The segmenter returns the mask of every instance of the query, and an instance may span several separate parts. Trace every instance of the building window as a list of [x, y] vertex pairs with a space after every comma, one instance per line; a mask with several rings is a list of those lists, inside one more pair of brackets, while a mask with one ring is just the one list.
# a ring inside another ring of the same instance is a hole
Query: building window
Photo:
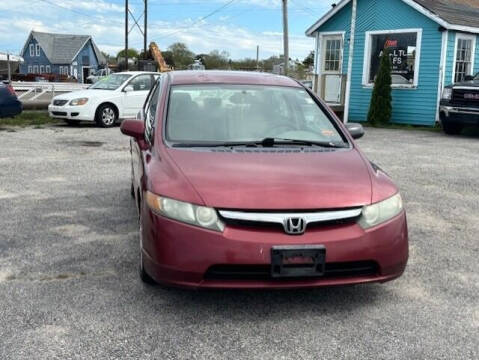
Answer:
[[44, 74], [45, 72], [44, 65], [40, 65], [40, 74]]
[[34, 49], [34, 44], [30, 44], [29, 47], [30, 57], [31, 57], [35, 56]]
[[326, 39], [325, 43], [324, 66], [324, 71], [340, 71], [341, 63], [342, 41], [339, 39]]
[[51, 73], [51, 69], [50, 65], [46, 65], [45, 69], [46, 73]]
[[40, 45], [38, 44], [37, 43], [35, 47], [36, 49], [36, 56], [39, 57], [40, 55]]
[[453, 78], [453, 82], [455, 83], [464, 81], [466, 76], [473, 75], [473, 62], [475, 50], [476, 42], [476, 38], [477, 37], [463, 34], [457, 34], [456, 41], [455, 61]]
[[30, 75], [32, 72], [32, 66], [28, 66], [28, 69], [27, 71]]
[[386, 52], [389, 54], [391, 63], [392, 87], [414, 87], [418, 86], [419, 72], [420, 53], [422, 34], [422, 29], [409, 30], [375, 31], [366, 33], [366, 40], [365, 55], [363, 73], [363, 85], [368, 86], [373, 85], [377, 74], [379, 70], [381, 56]]
[[34, 74], [38, 74], [39, 70], [38, 65], [34, 65], [33, 68], [33, 72]]

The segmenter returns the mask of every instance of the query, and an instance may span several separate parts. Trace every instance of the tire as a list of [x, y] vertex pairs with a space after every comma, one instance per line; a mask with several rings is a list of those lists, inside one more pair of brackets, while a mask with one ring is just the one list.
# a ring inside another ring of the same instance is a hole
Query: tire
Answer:
[[463, 129], [463, 125], [455, 123], [452, 123], [445, 121], [442, 122], [442, 126], [444, 133], [445, 133], [449, 135], [456, 135], [460, 134]]
[[79, 121], [71, 120], [64, 120], [67, 125], [70, 126], [77, 126], [79, 125]]
[[143, 255], [142, 240], [143, 235], [142, 234], [142, 224], [141, 215], [141, 211], [140, 209], [139, 224], [139, 243], [140, 247], [139, 258], [139, 275], [142, 282], [148, 285], [155, 285], [157, 284], [155, 280], [147, 273], [144, 267]]
[[97, 110], [95, 120], [98, 125], [102, 127], [106, 128], [114, 126], [117, 120], [118, 120], [118, 116], [116, 108], [115, 109], [113, 105], [107, 104], [102, 104]]

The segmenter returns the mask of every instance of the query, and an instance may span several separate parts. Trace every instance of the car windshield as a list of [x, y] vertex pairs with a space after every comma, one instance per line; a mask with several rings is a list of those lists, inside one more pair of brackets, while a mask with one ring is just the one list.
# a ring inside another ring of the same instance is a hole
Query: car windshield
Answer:
[[310, 141], [312, 146], [319, 143], [345, 145], [343, 138], [326, 114], [303, 88], [271, 86], [243, 85], [212, 85], [183, 85], [173, 86], [171, 92], [166, 127], [167, 139], [176, 145], [187, 144], [204, 144], [221, 145], [221, 144], [261, 142], [267, 139], [275, 139], [279, 143], [287, 143], [303, 145]]
[[110, 90], [115, 90], [119, 88], [125, 81], [131, 77], [131, 75], [127, 74], [113, 74], [101, 79], [89, 88], [91, 89]]

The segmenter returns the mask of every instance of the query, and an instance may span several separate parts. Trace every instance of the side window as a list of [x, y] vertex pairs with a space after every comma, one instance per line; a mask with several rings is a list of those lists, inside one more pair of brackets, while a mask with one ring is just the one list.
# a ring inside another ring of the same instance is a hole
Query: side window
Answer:
[[29, 47], [30, 57], [33, 57], [35, 55], [34, 52], [34, 44], [30, 44]]
[[150, 98], [145, 109], [145, 138], [150, 145], [152, 144], [153, 136], [153, 132], [155, 124], [156, 113], [157, 111], [160, 91], [161, 85], [160, 81], [157, 81]]
[[129, 86], [133, 87], [134, 91], [148, 91], [150, 90], [152, 86], [152, 82], [151, 77], [148, 73], [147, 75], [141, 75], [136, 77], [132, 80], [130, 81]]

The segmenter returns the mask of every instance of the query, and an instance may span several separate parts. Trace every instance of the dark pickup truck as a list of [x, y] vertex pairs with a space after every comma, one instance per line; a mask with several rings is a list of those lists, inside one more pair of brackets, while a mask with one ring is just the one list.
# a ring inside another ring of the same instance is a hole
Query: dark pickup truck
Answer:
[[466, 81], [445, 87], [440, 104], [440, 119], [444, 132], [452, 135], [460, 133], [465, 126], [479, 126], [479, 73], [474, 77], [468, 77]]

